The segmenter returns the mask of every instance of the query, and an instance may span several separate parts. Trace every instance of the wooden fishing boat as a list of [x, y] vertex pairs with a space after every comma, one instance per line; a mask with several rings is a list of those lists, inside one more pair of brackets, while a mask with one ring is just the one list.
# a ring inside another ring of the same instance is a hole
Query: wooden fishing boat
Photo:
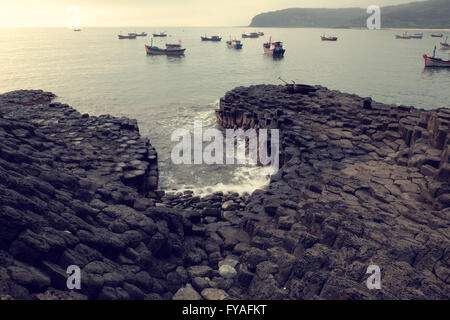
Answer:
[[402, 34], [404, 35], [396, 35], [396, 39], [410, 39], [412, 38], [410, 34], [409, 36], [407, 33]]
[[432, 34], [431, 37], [442, 38], [443, 36], [443, 34]]
[[259, 38], [260, 35], [256, 32], [253, 32], [249, 34], [242, 34], [242, 38]]
[[264, 32], [258, 32], [259, 37], [260, 36], [264, 36]]
[[205, 36], [203, 37], [202, 35], [201, 40], [203, 41], [207, 41], [220, 42], [222, 38], [218, 36], [213, 36], [210, 38]]
[[282, 57], [284, 56], [285, 50], [283, 47], [282, 42], [276, 41], [278, 42], [271, 42], [271, 40], [269, 40], [269, 42], [263, 44], [264, 52], [265, 54], [270, 55], [274, 57]]
[[162, 33], [156, 34], [154, 32], [153, 37], [167, 37], [167, 34], [164, 32], [160, 32]]
[[434, 57], [430, 57], [425, 54], [424, 53], [423, 57], [425, 61], [425, 68], [432, 67], [440, 67], [449, 68], [450, 66], [450, 60], [445, 60], [440, 58]]
[[243, 45], [240, 40], [229, 40], [231, 41], [227, 41], [227, 44], [228, 48], [241, 49], [243, 48]]
[[425, 54], [424, 53], [423, 57], [425, 61], [425, 68], [434, 67], [449, 68], [450, 66], [450, 60], [446, 60], [436, 57], [436, 51], [437, 47], [436, 46], [434, 48], [433, 55], [434, 56], [430, 57]]
[[339, 39], [336, 37], [331, 37], [321, 36], [321, 40], [324, 41], [336, 41]]
[[133, 35], [118, 35], [119, 40], [124, 39], [136, 39], [136, 35], [135, 34]]
[[184, 55], [186, 49], [181, 47], [181, 42], [178, 44], [166, 44], [166, 48], [164, 49], [160, 48], [156, 46], [153, 46], [153, 38], [150, 46], [146, 45], [145, 46], [146, 51], [148, 55], [164, 55], [179, 56]]
[[414, 39], [421, 39], [423, 38], [423, 34], [421, 33], [418, 33], [411, 35], [411, 38]]

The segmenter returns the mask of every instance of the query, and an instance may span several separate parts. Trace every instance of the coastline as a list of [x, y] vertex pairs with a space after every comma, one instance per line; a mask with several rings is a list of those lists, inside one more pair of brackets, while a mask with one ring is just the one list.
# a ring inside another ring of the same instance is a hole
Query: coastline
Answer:
[[[27, 299], [338, 299], [449, 299], [445, 290], [448, 266], [445, 253], [450, 243], [446, 235], [450, 202], [449, 174], [450, 144], [450, 109], [427, 111], [405, 106], [384, 105], [365, 98], [320, 87], [310, 95], [288, 94], [281, 86], [260, 85], [236, 88], [225, 94], [216, 113], [218, 123], [224, 128], [279, 128], [281, 133], [283, 168], [272, 178], [269, 187], [247, 196], [217, 193], [200, 198], [187, 191], [182, 195], [166, 195], [157, 189], [157, 152], [147, 139], [140, 137], [136, 121], [108, 116], [92, 117], [80, 114], [67, 105], [51, 102], [55, 95], [39, 91], [21, 91], [0, 95], [0, 204], [0, 298]], [[373, 292], [364, 287], [365, 268], [372, 262], [383, 268], [383, 289]], [[79, 265], [82, 271], [82, 291], [68, 291], [65, 285], [65, 269], [70, 265]]]

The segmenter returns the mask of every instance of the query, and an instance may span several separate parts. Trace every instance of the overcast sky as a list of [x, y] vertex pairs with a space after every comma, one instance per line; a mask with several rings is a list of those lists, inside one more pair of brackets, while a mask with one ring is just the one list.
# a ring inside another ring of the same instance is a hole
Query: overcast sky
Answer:
[[0, 27], [37, 27], [54, 26], [65, 27], [68, 23], [67, 8], [73, 4], [81, 8], [81, 26], [203, 26], [241, 26], [249, 24], [252, 17], [259, 13], [293, 7], [325, 8], [348, 7], [366, 7], [370, 5], [384, 6], [411, 2], [419, 0], [0, 0]]

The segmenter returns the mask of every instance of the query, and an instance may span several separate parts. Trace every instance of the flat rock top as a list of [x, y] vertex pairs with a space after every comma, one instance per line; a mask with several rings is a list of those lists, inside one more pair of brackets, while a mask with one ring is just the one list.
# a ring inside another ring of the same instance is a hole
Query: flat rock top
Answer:
[[[32, 141], [34, 137], [45, 139], [45, 143], [40, 143], [37, 152], [46, 153], [47, 157], [67, 169], [73, 168], [78, 176], [82, 176], [98, 183], [102, 184], [113, 181], [124, 180], [138, 176], [147, 176], [151, 170], [150, 164], [156, 155], [156, 152], [147, 139], [140, 136], [136, 120], [132, 120], [125, 118], [118, 118], [107, 115], [98, 117], [81, 114], [69, 106], [61, 103], [50, 103], [54, 96], [50, 93], [39, 91], [31, 91], [22, 90], [8, 93], [0, 96], [0, 114], [3, 122], [9, 121], [14, 128], [14, 122], [21, 122], [11, 132], [15, 139], [25, 141]], [[8, 137], [10, 146], [15, 143]], [[153, 168], [155, 176], [157, 168]]]

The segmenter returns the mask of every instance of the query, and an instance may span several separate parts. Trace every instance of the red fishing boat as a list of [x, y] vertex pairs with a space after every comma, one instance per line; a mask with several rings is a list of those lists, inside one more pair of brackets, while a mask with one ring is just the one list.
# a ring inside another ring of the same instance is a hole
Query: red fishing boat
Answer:
[[331, 37], [321, 36], [321, 40], [324, 41], [336, 41], [339, 39], [336, 37]]
[[425, 67], [444, 67], [449, 68], [450, 66], [450, 60], [446, 60], [439, 58], [433, 57], [429, 57], [425, 54], [424, 53], [423, 57], [425, 60]]
[[270, 55], [274, 57], [283, 57], [285, 52], [285, 50], [283, 47], [282, 42], [271, 42], [271, 40], [268, 41], [270, 42], [264, 43], [263, 47], [264, 49], [264, 53]]
[[425, 61], [425, 68], [434, 67], [449, 68], [450, 66], [450, 60], [446, 60], [439, 58], [435, 56], [436, 52], [436, 45], [434, 49], [433, 55], [434, 56], [430, 57], [425, 54], [424, 53], [423, 57]]

